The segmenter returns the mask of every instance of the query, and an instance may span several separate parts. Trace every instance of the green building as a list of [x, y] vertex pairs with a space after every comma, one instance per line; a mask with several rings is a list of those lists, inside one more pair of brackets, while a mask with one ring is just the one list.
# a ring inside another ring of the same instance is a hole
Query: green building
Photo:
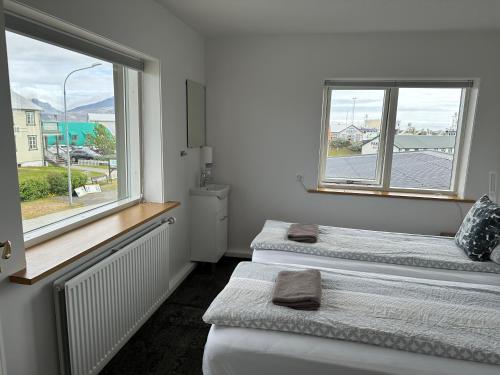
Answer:
[[[66, 144], [66, 122], [46, 121], [42, 121], [42, 128], [46, 146], [52, 146], [57, 144], [64, 145]], [[99, 124], [87, 122], [68, 122], [70, 145], [77, 146], [85, 146], [87, 135], [95, 133], [95, 127]]]

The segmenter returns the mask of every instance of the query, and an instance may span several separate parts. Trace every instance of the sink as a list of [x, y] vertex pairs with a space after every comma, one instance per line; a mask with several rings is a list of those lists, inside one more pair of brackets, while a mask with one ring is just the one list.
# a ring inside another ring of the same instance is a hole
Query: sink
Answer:
[[190, 189], [190, 194], [192, 195], [211, 196], [215, 196], [221, 199], [225, 198], [228, 194], [230, 189], [230, 185], [214, 184], [209, 184], [204, 187], [198, 187]]

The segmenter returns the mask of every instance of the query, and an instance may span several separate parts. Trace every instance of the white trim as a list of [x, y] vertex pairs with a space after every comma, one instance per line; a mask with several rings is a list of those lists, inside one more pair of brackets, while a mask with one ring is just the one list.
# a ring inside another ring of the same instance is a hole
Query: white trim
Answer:
[[179, 286], [194, 269], [196, 267], [196, 263], [192, 262], [189, 262], [169, 280], [169, 295]]
[[[334, 81], [325, 81], [322, 111], [322, 125], [320, 149], [320, 158], [317, 183], [319, 187], [339, 188], [344, 189], [409, 192], [450, 195], [464, 194], [464, 170], [461, 166], [464, 161], [468, 162], [470, 147], [464, 147], [464, 133], [470, 133], [473, 120], [469, 115], [469, 111], [475, 107], [475, 101], [471, 99], [471, 91], [473, 87], [477, 90], [478, 83], [471, 80], [437, 80], [433, 81], [425, 80], [420, 81], [374, 80], [336, 80]], [[462, 88], [459, 115], [457, 119], [457, 130], [450, 185], [450, 189], [441, 190], [437, 189], [390, 187], [393, 150], [396, 131], [396, 124], [398, 105], [399, 87], [449, 88], [453, 87]], [[329, 178], [325, 177], [327, 159], [329, 147], [328, 143], [331, 90], [376, 90], [385, 89], [384, 106], [379, 139], [379, 147], [377, 155], [377, 168], [375, 180], [340, 178]]]
[[396, 129], [397, 112], [399, 93], [399, 88], [394, 88], [389, 90], [388, 95], [389, 97], [387, 111], [387, 117], [385, 118], [386, 124], [385, 128], [386, 132], [384, 143], [379, 145], [379, 153], [381, 145], [383, 148], [383, 153], [382, 160], [383, 168], [382, 166], [381, 184], [383, 189], [390, 189], [390, 181], [392, 168], [393, 152]]
[[7, 375], [5, 357], [4, 347], [4, 342], [1, 324], [1, 321], [0, 323], [0, 375]]

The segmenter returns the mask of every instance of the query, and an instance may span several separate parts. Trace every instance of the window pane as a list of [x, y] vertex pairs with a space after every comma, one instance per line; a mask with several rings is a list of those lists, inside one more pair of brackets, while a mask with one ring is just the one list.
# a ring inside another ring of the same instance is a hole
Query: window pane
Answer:
[[447, 190], [451, 189], [452, 168], [455, 155], [457, 134], [462, 93], [462, 89], [426, 88], [400, 88], [399, 92], [396, 127], [390, 187]]
[[[128, 197], [127, 184], [121, 179], [126, 177], [126, 153], [116, 151], [127, 147], [119, 145], [126, 139], [124, 125], [118, 125], [115, 111], [115, 87], [121, 87], [119, 83], [123, 68], [95, 58], [7, 31], [8, 57], [16, 149], [24, 233], [121, 199]], [[67, 121], [65, 121], [63, 83], [71, 72], [66, 85]]]
[[331, 91], [329, 132], [328, 137], [328, 153], [325, 171], [325, 178], [356, 180], [376, 180], [379, 142], [383, 120], [384, 98], [385, 90], [349, 90], [335, 89]]

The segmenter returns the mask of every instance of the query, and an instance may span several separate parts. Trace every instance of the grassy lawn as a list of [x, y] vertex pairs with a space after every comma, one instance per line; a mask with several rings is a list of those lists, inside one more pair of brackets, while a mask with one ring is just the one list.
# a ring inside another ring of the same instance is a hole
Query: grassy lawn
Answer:
[[[49, 174], [54, 173], [65, 173], [67, 169], [62, 167], [50, 166], [43, 167], [18, 167], [18, 171], [19, 183], [29, 179], [42, 179], [46, 178]], [[104, 174], [92, 171], [84, 171], [78, 168], [78, 171], [86, 173], [88, 177], [96, 177], [100, 176]]]
[[47, 215], [52, 213], [66, 210], [70, 208], [74, 208], [81, 207], [81, 204], [74, 204], [70, 207], [66, 200], [62, 199], [59, 197], [50, 197], [46, 198], [27, 202], [21, 202], [22, 217], [24, 220], [31, 219], [41, 216]]
[[101, 189], [103, 192], [108, 191], [116, 191], [117, 189], [117, 179], [113, 179], [111, 183], [101, 184]]
[[352, 151], [347, 148], [329, 148], [328, 152], [328, 156], [331, 157], [349, 156], [352, 155], [357, 155], [360, 153], [354, 152]]
[[[21, 202], [22, 218], [26, 220], [66, 210], [72, 208], [84, 206], [84, 203], [75, 203], [71, 206], [68, 205], [67, 200], [63, 197], [49, 197], [32, 201]], [[67, 169], [63, 167], [51, 166], [44, 167], [19, 167], [18, 170], [19, 183], [31, 179], [46, 179], [49, 174], [56, 173], [64, 174]], [[105, 175], [105, 169], [103, 168], [103, 173], [78, 169], [78, 173], [85, 173], [88, 177], [88, 178], [101, 176]], [[115, 179], [112, 183], [102, 185], [102, 190], [105, 191], [117, 190], [117, 183]]]

